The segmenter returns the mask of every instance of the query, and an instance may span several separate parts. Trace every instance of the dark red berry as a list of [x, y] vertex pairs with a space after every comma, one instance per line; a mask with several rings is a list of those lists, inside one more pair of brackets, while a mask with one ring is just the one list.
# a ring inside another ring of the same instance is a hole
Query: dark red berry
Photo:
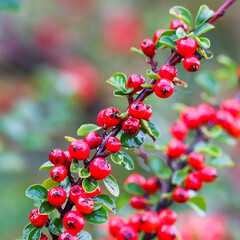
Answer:
[[159, 29], [156, 31], [155, 32], [153, 36], [153, 42], [156, 44], [159, 38], [162, 34], [162, 33], [166, 31], [166, 29]]
[[152, 111], [151, 107], [147, 105], [146, 106], [146, 112], [143, 118], [144, 120], [148, 121], [150, 117], [151, 117], [153, 112]]
[[126, 118], [123, 123], [122, 126], [123, 131], [127, 134], [133, 135], [134, 134], [138, 133], [140, 126], [140, 122], [139, 120], [135, 118], [129, 118], [131, 117], [127, 118]]
[[155, 55], [156, 51], [156, 47], [154, 43], [151, 39], [145, 39], [141, 42], [141, 46], [140, 44], [142, 50], [145, 55], [149, 57], [153, 57]]
[[130, 200], [130, 204], [133, 208], [141, 210], [139, 209], [145, 209], [146, 204], [146, 200], [142, 197], [138, 196], [132, 196]]
[[226, 100], [222, 103], [221, 108], [223, 110], [230, 112], [233, 116], [234, 117], [238, 117], [240, 114], [240, 101], [236, 99], [230, 99]]
[[94, 191], [90, 193], [86, 193], [87, 196], [93, 198], [98, 195], [101, 194], [101, 188], [98, 186], [95, 191]]
[[85, 197], [79, 197], [75, 204], [76, 206], [77, 211], [81, 212], [83, 214], [91, 214], [89, 213], [93, 212], [94, 208], [94, 203], [92, 199], [93, 198]]
[[104, 123], [103, 119], [104, 119], [103, 115], [106, 109], [101, 110], [98, 114], [97, 118], [97, 122], [100, 127], [103, 127]]
[[183, 65], [186, 71], [191, 72], [196, 72], [200, 67], [200, 60], [194, 55], [190, 55], [186, 56], [183, 60]]
[[177, 240], [177, 231], [175, 227], [170, 225], [168, 225], [164, 224], [166, 225], [162, 225], [158, 228], [157, 233], [157, 235], [158, 239], [163, 240]]
[[184, 56], [193, 55], [197, 49], [198, 43], [197, 45], [197, 41], [194, 38], [190, 37], [185, 37], [180, 39], [176, 42], [177, 46], [177, 50], [180, 55]]
[[90, 153], [90, 149], [89, 145], [85, 142], [81, 140], [75, 140], [77, 141], [73, 141], [69, 146], [69, 152], [72, 158], [76, 160], [84, 160], [89, 157]]
[[159, 219], [158, 214], [152, 211], [146, 211], [142, 214], [141, 221], [141, 228], [140, 226], [141, 231], [145, 232], [146, 233], [151, 233], [155, 231], [158, 227], [160, 222]]
[[188, 161], [189, 165], [194, 168], [198, 170], [202, 168], [204, 165], [205, 159], [203, 154], [202, 153], [192, 152], [189, 154]]
[[132, 74], [129, 78], [127, 82], [127, 89], [131, 88], [135, 89], [131, 92], [134, 93], [135, 93], [142, 90], [144, 88], [141, 85], [145, 83], [145, 80], [143, 76], [139, 74]]
[[86, 196], [87, 193], [85, 191], [82, 186], [78, 185], [76, 185], [72, 187], [71, 188], [69, 192], [69, 196], [71, 200], [75, 203], [76, 203], [76, 202], [79, 197]]
[[207, 182], [214, 182], [217, 176], [217, 171], [214, 167], [210, 166], [204, 166], [200, 171], [200, 177], [202, 181]]
[[187, 29], [187, 26], [182, 20], [176, 19], [172, 21], [170, 25], [170, 28], [168, 29], [172, 30], [176, 30], [180, 27], [182, 27], [186, 33]]
[[89, 132], [91, 133], [88, 133], [84, 139], [84, 141], [88, 144], [91, 149], [93, 149], [99, 147], [101, 145], [102, 139], [100, 135], [98, 133], [94, 132]]
[[67, 170], [65, 166], [63, 165], [57, 165], [51, 169], [50, 174], [51, 179], [56, 182], [60, 182], [64, 180], [66, 178], [67, 174]]
[[109, 223], [109, 231], [111, 235], [116, 237], [119, 233], [120, 229], [125, 226], [126, 226], [126, 221], [122, 218], [118, 216], [115, 216], [110, 219], [108, 225]]
[[121, 144], [120, 140], [116, 137], [111, 136], [111, 137], [108, 138], [106, 142], [106, 146], [107, 150], [111, 153], [115, 153], [119, 152], [120, 148], [121, 148]]
[[59, 236], [58, 240], [78, 240], [78, 237], [75, 235], [69, 233], [69, 232], [66, 231], [64, 232]]
[[206, 123], [212, 120], [214, 120], [216, 112], [216, 110], [212, 107], [207, 104], [202, 104], [197, 107], [199, 108], [197, 108], [200, 115], [201, 121], [202, 123]]
[[101, 157], [97, 157], [92, 161], [90, 165], [89, 172], [91, 173], [91, 177], [96, 180], [100, 180], [104, 179], [110, 175], [111, 171], [111, 166], [106, 159], [105, 159]]
[[121, 119], [121, 118], [116, 115], [120, 113], [120, 111], [116, 108], [115, 108], [112, 107], [108, 108], [104, 111], [103, 116], [103, 120], [104, 124], [105, 124], [109, 127], [113, 127], [118, 125], [120, 123]]
[[235, 119], [231, 126], [228, 130], [228, 132], [232, 137], [236, 138], [240, 137], [240, 119]]
[[70, 151], [64, 151], [64, 155], [65, 159], [64, 165], [68, 168], [71, 166], [72, 162], [72, 158], [69, 152]]
[[160, 190], [160, 188], [159, 184], [158, 179], [154, 177], [149, 177], [151, 178], [148, 178], [144, 186], [145, 191], [147, 191], [149, 193], [153, 194]]
[[188, 200], [190, 196], [188, 190], [187, 190], [183, 188], [178, 187], [174, 190], [173, 195], [173, 200], [178, 203], [185, 203], [187, 200], [188, 202]]
[[48, 240], [48, 236], [46, 234], [42, 233], [41, 232], [41, 236], [40, 240]]
[[135, 213], [131, 215], [128, 221], [128, 224], [136, 230], [137, 232], [140, 231], [141, 223], [141, 215], [137, 213]]
[[184, 121], [188, 128], [192, 129], [197, 128], [201, 125], [201, 116], [197, 108], [193, 107], [186, 107], [181, 113], [180, 117], [182, 121]]
[[66, 200], [67, 197], [66, 192], [63, 188], [57, 187], [53, 187], [55, 188], [50, 189], [48, 193], [48, 200], [50, 204], [56, 207], [58, 207], [64, 204]]
[[29, 217], [29, 219], [32, 225], [36, 227], [40, 227], [44, 225], [47, 221], [48, 219], [48, 215], [42, 215], [40, 214], [38, 209], [34, 209], [30, 212]]
[[145, 116], [146, 112], [146, 105], [142, 102], [138, 101], [134, 101], [136, 102], [131, 103], [129, 107], [129, 112], [130, 116], [138, 119], [142, 119]]
[[85, 220], [82, 214], [76, 211], [70, 211], [66, 213], [63, 218], [63, 224], [67, 231], [72, 234], [74, 235], [78, 233], [84, 228], [85, 224]]
[[176, 213], [173, 211], [169, 209], [165, 208], [160, 211], [158, 215], [159, 215], [160, 224], [162, 225], [165, 224], [170, 225], [174, 225], [177, 221], [178, 217]]
[[186, 153], [187, 149], [187, 145], [186, 147], [185, 143], [180, 140], [176, 139], [173, 139], [168, 143], [166, 152], [169, 157], [173, 158], [177, 158]]
[[154, 86], [154, 91], [157, 96], [161, 98], [166, 98], [170, 97], [173, 93], [174, 91], [174, 87], [173, 83], [169, 80], [165, 78], [162, 78], [158, 80], [157, 81]]
[[186, 125], [183, 121], [178, 121], [170, 125], [170, 131], [173, 137], [178, 138], [176, 139], [182, 140], [186, 137], [188, 133], [188, 129]]
[[124, 185], [128, 184], [129, 183], [135, 183], [139, 185], [143, 188], [144, 188], [146, 180], [145, 179], [143, 176], [137, 173], [135, 173], [130, 175], [129, 175], [125, 181], [124, 180]]
[[219, 110], [221, 111], [217, 111], [216, 115], [215, 124], [217, 124], [221, 126], [223, 128], [228, 130], [229, 128], [230, 130], [234, 122], [234, 117], [229, 112], [224, 110]]
[[191, 174], [190, 172], [185, 180], [185, 186], [187, 189], [191, 189], [197, 191], [203, 187], [203, 183], [201, 179], [200, 174], [199, 172], [192, 172]]
[[63, 164], [65, 161], [64, 152], [60, 149], [54, 149], [50, 152], [49, 157], [50, 162], [54, 164], [55, 165], [59, 164]]
[[162, 65], [159, 71], [159, 75], [161, 78], [165, 78], [170, 80], [172, 81], [176, 76], [177, 78], [177, 69], [175, 67], [165, 64], [163, 65]]
[[123, 226], [120, 230], [117, 236], [117, 240], [138, 240], [138, 234], [131, 226], [125, 225], [127, 226]]

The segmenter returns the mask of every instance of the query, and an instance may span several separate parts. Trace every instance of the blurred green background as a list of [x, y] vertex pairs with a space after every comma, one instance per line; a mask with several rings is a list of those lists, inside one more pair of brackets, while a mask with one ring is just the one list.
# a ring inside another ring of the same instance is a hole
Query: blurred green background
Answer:
[[[147, 67], [142, 57], [132, 54], [129, 50], [131, 46], [139, 47], [142, 38], [152, 38], [154, 31], [160, 28], [168, 28], [173, 17], [168, 14], [169, 8], [174, 5], [181, 5], [186, 7], [195, 15], [199, 7], [203, 3], [215, 10], [225, 1], [215, 0], [196, 1], [188, 0], [133, 0], [129, 1], [123, 0], [62, 0], [42, 1], [21, 0], [19, 10], [0, 10], [0, 164], [0, 240], [11, 240], [21, 235], [23, 228], [28, 221], [27, 217], [32, 207], [32, 201], [26, 198], [24, 194], [27, 187], [34, 183], [42, 183], [48, 176], [48, 171], [39, 173], [38, 168], [44, 162], [48, 160], [49, 151], [53, 148], [67, 149], [68, 143], [62, 138], [66, 135], [76, 137], [76, 129], [83, 123], [95, 123], [98, 111], [109, 106], [115, 106], [123, 111], [125, 107], [124, 99], [114, 98], [112, 94], [113, 88], [104, 82], [111, 74], [118, 71], [123, 72], [128, 76], [133, 73], [146, 74]], [[236, 163], [234, 168], [222, 170], [218, 181], [214, 184], [206, 187], [204, 193], [208, 201], [208, 211], [211, 217], [207, 226], [219, 224], [226, 232], [230, 232], [227, 239], [239, 239], [240, 209], [240, 194], [239, 176], [240, 172], [239, 153], [240, 148], [236, 147], [230, 151]], [[160, 141], [165, 142], [170, 138], [167, 130], [169, 123], [177, 117], [177, 113], [168, 110], [175, 101], [195, 105], [202, 101], [198, 95], [199, 91], [193, 80], [195, 75], [184, 72], [182, 66], [178, 66], [179, 77], [190, 85], [187, 89], [179, 88], [171, 99], [161, 100], [152, 95], [148, 100], [155, 110], [151, 121], [156, 122], [161, 131]], [[240, 59], [239, 48], [240, 30], [240, 5], [239, 0], [223, 17], [216, 22], [216, 29], [207, 35], [212, 41], [211, 49], [216, 57], [220, 53], [226, 54], [239, 63]], [[215, 71], [218, 66], [216, 58], [208, 61], [202, 61], [200, 71], [207, 70]], [[129, 172], [118, 172], [113, 165], [113, 175], [117, 178], [120, 185]], [[169, 55], [169, 50], [163, 50], [156, 58], [161, 65]], [[234, 90], [219, 97], [220, 101], [237, 92]], [[96, 230], [96, 235], [93, 239], [100, 239], [100, 233]], [[183, 219], [190, 218], [189, 223], [197, 216], [193, 215]], [[143, 171], [137, 163], [135, 171]], [[219, 238], [207, 238], [206, 240], [221, 239]], [[196, 225], [202, 220], [196, 219]]]

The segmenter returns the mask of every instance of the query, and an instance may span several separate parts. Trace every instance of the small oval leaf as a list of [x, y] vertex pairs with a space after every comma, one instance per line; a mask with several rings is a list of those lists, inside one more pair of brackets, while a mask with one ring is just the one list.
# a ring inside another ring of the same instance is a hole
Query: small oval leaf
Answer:
[[25, 195], [26, 193], [26, 196], [32, 199], [39, 200], [47, 200], [48, 192], [46, 188], [41, 185], [38, 184], [30, 186], [28, 189], [27, 188]]
[[108, 177], [103, 180], [105, 186], [108, 190], [113, 196], [118, 197], [119, 195], [119, 187], [114, 177], [110, 175]]
[[99, 209], [96, 211], [91, 212], [93, 213], [88, 214], [84, 214], [84, 217], [86, 221], [92, 224], [102, 224], [107, 222], [108, 220], [108, 215], [106, 210], [103, 207]]
[[95, 191], [99, 185], [97, 181], [89, 177], [90, 178], [85, 178], [82, 183], [82, 186], [87, 193], [91, 193]]
[[77, 131], [77, 135], [80, 136], [86, 136], [89, 132], [96, 131], [100, 130], [102, 128], [94, 124], [85, 124], [81, 126]]

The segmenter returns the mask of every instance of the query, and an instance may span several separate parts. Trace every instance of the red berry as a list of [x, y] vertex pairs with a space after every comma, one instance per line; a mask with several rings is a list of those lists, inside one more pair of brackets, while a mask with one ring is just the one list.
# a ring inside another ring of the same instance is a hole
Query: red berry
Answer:
[[200, 177], [202, 181], [207, 182], [214, 182], [217, 176], [217, 172], [215, 168], [211, 166], [204, 166], [200, 171]]
[[108, 138], [106, 142], [106, 146], [107, 150], [111, 153], [115, 153], [119, 152], [120, 148], [121, 148], [121, 144], [120, 140], [116, 137], [111, 136], [111, 137]]
[[116, 216], [112, 217], [109, 221], [109, 231], [111, 235], [116, 237], [118, 234], [121, 228], [125, 226], [126, 225], [126, 221], [122, 218], [118, 216]]
[[69, 192], [69, 196], [71, 200], [75, 203], [77, 202], [75, 201], [77, 201], [79, 197], [86, 196], [87, 194], [83, 188], [83, 187], [79, 185], [76, 185], [72, 187], [71, 188]]
[[101, 194], [101, 190], [99, 186], [98, 186], [95, 191], [94, 191], [90, 193], [86, 193], [87, 196], [93, 198], [98, 195]]
[[201, 117], [197, 108], [193, 107], [186, 107], [181, 113], [180, 117], [182, 121], [184, 121], [188, 128], [192, 129], [197, 128], [201, 125]]
[[40, 240], [48, 240], [48, 236], [46, 234], [42, 233], [41, 232], [41, 236]]
[[77, 141], [73, 141], [69, 146], [69, 152], [72, 158], [76, 160], [84, 160], [89, 157], [90, 153], [90, 149], [89, 145], [85, 142], [81, 140], [75, 140]]
[[198, 170], [202, 168], [204, 165], [205, 159], [203, 154], [202, 153], [192, 152], [189, 154], [188, 161], [189, 165], [194, 168]]
[[91, 133], [88, 133], [84, 139], [85, 142], [89, 145], [90, 149], [93, 149], [99, 147], [101, 145], [102, 139], [100, 135], [98, 133], [94, 132], [89, 132]]
[[139, 74], [132, 74], [129, 78], [127, 82], [127, 89], [131, 88], [135, 89], [131, 92], [134, 93], [135, 93], [142, 90], [144, 88], [141, 85], [145, 83], [145, 80], [143, 76]]
[[137, 232], [140, 231], [141, 223], [141, 215], [137, 213], [135, 213], [131, 215], [128, 221], [128, 224], [136, 230]]
[[187, 190], [183, 188], [178, 187], [174, 190], [173, 195], [173, 200], [178, 203], [183, 203], [187, 201], [188, 201], [188, 200], [190, 196], [188, 190]]
[[187, 29], [187, 26], [182, 20], [176, 19], [172, 21], [170, 25], [170, 28], [168, 29], [175, 30], [176, 30], [180, 27], [182, 27], [186, 33]]
[[142, 119], [145, 116], [146, 112], [146, 105], [142, 102], [138, 101], [134, 101], [136, 102], [131, 103], [129, 107], [129, 114], [133, 117], [138, 119]]
[[105, 159], [101, 157], [94, 158], [90, 165], [89, 172], [91, 173], [91, 177], [96, 180], [100, 180], [104, 179], [110, 175], [111, 171], [111, 166], [106, 159]]
[[64, 155], [65, 159], [64, 165], [68, 168], [71, 166], [72, 162], [72, 158], [69, 152], [70, 151], [64, 151]]
[[36, 227], [40, 227], [44, 225], [47, 221], [48, 219], [48, 215], [42, 215], [40, 214], [38, 209], [34, 209], [30, 212], [29, 217], [29, 219], [32, 225]]
[[140, 126], [140, 121], [138, 119], [129, 117], [130, 118], [127, 118], [123, 121], [122, 128], [125, 133], [128, 134], [132, 135], [138, 133]]
[[60, 182], [64, 180], [66, 178], [67, 174], [67, 170], [65, 166], [63, 165], [57, 165], [51, 169], [50, 174], [51, 179], [56, 182]]
[[236, 119], [236, 121], [235, 119], [231, 126], [228, 130], [228, 132], [231, 136], [236, 138], [239, 137], [240, 137], [240, 119]]
[[117, 108], [109, 107], [111, 108], [107, 108], [104, 112], [103, 114], [103, 118], [104, 124], [105, 124], [109, 127], [113, 127], [118, 125], [120, 123], [121, 119], [121, 118], [116, 115], [120, 113], [120, 112]]
[[157, 236], [159, 240], [177, 240], [177, 231], [175, 227], [170, 225], [162, 225], [158, 228], [157, 232]]
[[202, 124], [203, 123], [206, 123], [212, 120], [214, 120], [216, 112], [216, 110], [212, 107], [207, 104], [202, 104], [198, 106], [198, 111], [200, 115], [201, 119]]
[[226, 100], [222, 103], [221, 108], [223, 110], [230, 112], [234, 117], [238, 117], [240, 114], [240, 101], [236, 99], [229, 99], [227, 100]]
[[145, 232], [146, 233], [151, 233], [155, 231], [158, 227], [160, 222], [159, 219], [158, 214], [152, 211], [146, 211], [142, 214], [141, 221], [141, 230]]
[[145, 209], [146, 204], [146, 200], [142, 197], [138, 196], [132, 196], [130, 200], [130, 204], [133, 208], [141, 210], [139, 209]]
[[186, 179], [185, 180], [185, 186], [187, 189], [191, 189], [197, 191], [203, 187], [203, 183], [200, 176], [199, 172], [192, 172], [194, 173], [189, 173]]
[[234, 118], [229, 112], [224, 110], [219, 110], [221, 111], [217, 111], [216, 116], [215, 124], [217, 124], [221, 126], [223, 128], [228, 130], [229, 128], [230, 130], [234, 122]]
[[174, 225], [177, 221], [178, 217], [176, 213], [173, 211], [169, 209], [167, 209], [165, 208], [160, 211], [158, 215], [159, 215], [160, 224], [162, 225], [165, 224], [170, 225]]
[[144, 186], [145, 191], [147, 191], [149, 193], [153, 194], [157, 192], [159, 189], [160, 191], [160, 188], [158, 180], [154, 177], [149, 177], [151, 178], [148, 178]]
[[197, 41], [194, 38], [190, 37], [185, 37], [180, 39], [176, 42], [177, 46], [177, 49], [178, 53], [182, 55], [182, 56], [186, 56], [194, 54], [197, 49], [198, 43], [197, 45]]
[[103, 127], [104, 123], [103, 119], [104, 119], [103, 115], [106, 109], [101, 110], [98, 114], [97, 118], [97, 122], [100, 127]]
[[170, 131], [173, 137], [178, 138], [176, 139], [182, 140], [186, 137], [188, 133], [188, 129], [185, 123], [181, 121], [178, 121], [170, 125]]
[[183, 65], [186, 71], [191, 72], [196, 72], [200, 67], [200, 60], [194, 55], [190, 55], [186, 56], [183, 60]]
[[174, 91], [174, 87], [173, 83], [169, 80], [165, 78], [162, 78], [158, 80], [157, 81], [154, 86], [154, 91], [157, 96], [161, 98], [166, 98], [170, 97], [173, 93]]
[[66, 193], [64, 189], [59, 187], [55, 187], [51, 189], [50, 189], [48, 193], [48, 200], [50, 204], [56, 207], [58, 207], [62, 205], [63, 205], [66, 200], [67, 196]]
[[137, 173], [135, 173], [130, 175], [129, 175], [125, 181], [124, 180], [124, 185], [128, 184], [129, 183], [135, 183], [139, 185], [143, 188], [144, 188], [146, 180], [145, 179], [143, 176]]
[[154, 33], [153, 38], [153, 42], [156, 44], [159, 38], [162, 34], [162, 33], [166, 31], [166, 29], [159, 29]]
[[66, 229], [69, 233], [74, 234], [74, 235], [78, 233], [84, 228], [85, 224], [85, 220], [82, 214], [76, 211], [70, 211], [66, 213], [63, 218], [63, 224]]
[[85, 197], [79, 197], [75, 204], [76, 206], [77, 211], [81, 212], [83, 214], [91, 214], [89, 213], [93, 212], [94, 208], [94, 203], [92, 199], [93, 198]]
[[150, 106], [146, 105], [146, 112], [143, 118], [144, 120], [148, 121], [149, 119], [152, 115], [152, 110]]
[[165, 78], [172, 81], [176, 76], [177, 78], [177, 69], [175, 67], [165, 64], [163, 65], [162, 65], [159, 71], [159, 75], [161, 78]]
[[131, 226], [125, 225], [127, 226], [123, 226], [120, 230], [117, 236], [117, 240], [138, 240], [138, 234]]
[[50, 162], [54, 164], [55, 165], [59, 164], [63, 164], [65, 161], [64, 152], [60, 149], [54, 149], [50, 152], [49, 157]]
[[177, 158], [181, 156], [181, 155], [186, 153], [187, 149], [187, 147], [181, 140], [175, 139], [173, 139], [168, 143], [166, 152], [169, 157], [173, 158]]
[[156, 51], [156, 47], [154, 43], [151, 39], [145, 39], [141, 42], [141, 46], [140, 44], [142, 50], [145, 55], [149, 57], [153, 57], [155, 55]]
[[69, 233], [69, 232], [66, 231], [64, 232], [59, 236], [58, 240], [78, 240], [78, 237], [75, 235]]

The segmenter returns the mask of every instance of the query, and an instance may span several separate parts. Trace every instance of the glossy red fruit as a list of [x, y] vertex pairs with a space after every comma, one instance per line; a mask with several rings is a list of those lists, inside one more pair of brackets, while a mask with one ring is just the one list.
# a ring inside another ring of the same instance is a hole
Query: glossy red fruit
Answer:
[[147, 179], [145, 184], [144, 187], [145, 191], [147, 191], [149, 193], [153, 194], [160, 190], [160, 187], [158, 179], [154, 177], [151, 177]]
[[103, 127], [104, 123], [103, 119], [103, 115], [106, 109], [101, 110], [98, 114], [97, 118], [97, 122], [100, 127]]
[[65, 159], [64, 165], [68, 168], [71, 166], [72, 162], [72, 158], [69, 152], [70, 151], [64, 151], [64, 155]]
[[222, 103], [221, 108], [223, 110], [227, 111], [232, 114], [235, 118], [239, 116], [240, 116], [240, 101], [236, 99], [230, 99], [226, 100]]
[[135, 89], [131, 92], [134, 93], [135, 93], [142, 90], [144, 88], [141, 85], [145, 83], [145, 80], [143, 76], [139, 74], [132, 74], [129, 78], [127, 82], [127, 89], [131, 88]]
[[56, 182], [60, 182], [64, 180], [66, 178], [67, 174], [67, 168], [63, 165], [57, 165], [51, 169], [50, 174], [51, 179]]
[[101, 194], [101, 190], [99, 186], [98, 186], [95, 191], [94, 191], [90, 193], [86, 193], [87, 196], [92, 198], [100, 194]]
[[153, 36], [153, 42], [156, 44], [158, 40], [162, 33], [166, 31], [166, 29], [159, 29], [156, 31], [155, 32]]
[[130, 118], [126, 118], [123, 122], [122, 127], [123, 131], [127, 134], [134, 135], [132, 134], [137, 134], [139, 130], [140, 126], [140, 121], [138, 119], [129, 117]]
[[91, 177], [96, 180], [100, 180], [104, 179], [110, 175], [111, 171], [111, 166], [106, 159], [105, 159], [101, 157], [94, 158], [90, 165], [89, 172], [91, 173]]
[[180, 55], [184, 56], [193, 55], [197, 49], [198, 43], [197, 45], [197, 41], [194, 38], [190, 37], [185, 37], [180, 39], [176, 42], [177, 46], [177, 50]]
[[188, 162], [190, 166], [198, 170], [202, 168], [203, 167], [204, 167], [205, 158], [203, 154], [202, 153], [192, 152], [191, 152], [188, 157]]
[[169, 80], [165, 78], [162, 78], [158, 80], [157, 81], [154, 86], [154, 91], [157, 96], [161, 98], [166, 98], [170, 97], [173, 93], [174, 91], [174, 87], [173, 83]]
[[159, 75], [161, 78], [165, 78], [170, 80], [172, 81], [176, 76], [177, 78], [177, 69], [175, 67], [165, 64], [163, 65], [162, 65], [159, 71]]
[[214, 120], [216, 112], [216, 110], [212, 107], [207, 104], [200, 104], [197, 109], [198, 109], [199, 115], [200, 113], [201, 121], [202, 123], [206, 123], [212, 120]]
[[117, 240], [138, 240], [138, 234], [131, 226], [125, 225], [127, 226], [123, 226], [120, 230], [117, 236]]
[[159, 215], [160, 224], [162, 225], [166, 224], [169, 225], [173, 225], [177, 222], [178, 216], [175, 212], [169, 209], [165, 208], [160, 211], [158, 215]]
[[196, 72], [200, 67], [200, 60], [194, 55], [190, 55], [186, 56], [183, 60], [183, 67], [184, 67], [186, 71], [191, 72]]
[[158, 228], [157, 232], [157, 236], [159, 240], [177, 240], [177, 231], [175, 227], [170, 225], [162, 225]]
[[142, 119], [145, 116], [146, 112], [146, 105], [142, 102], [138, 101], [134, 101], [134, 102], [130, 104], [129, 108], [129, 112], [130, 116], [138, 119]]
[[111, 235], [116, 237], [117, 236], [119, 232], [122, 227], [126, 226], [127, 223], [126, 222], [124, 219], [118, 216], [115, 216], [111, 218], [108, 223], [109, 225], [109, 231]]
[[78, 240], [78, 239], [77, 235], [70, 234], [70, 233], [66, 231], [64, 232], [59, 236], [58, 240]]
[[144, 232], [147, 233], [151, 233], [155, 231], [158, 227], [160, 222], [159, 219], [158, 214], [152, 211], [146, 211], [142, 214], [141, 221], [141, 225], [140, 229]]
[[136, 173], [129, 175], [124, 182], [124, 186], [125, 185], [129, 183], [135, 183], [139, 185], [143, 188], [144, 188], [146, 180], [145, 179], [143, 176], [137, 173]]
[[40, 214], [38, 209], [34, 209], [30, 212], [29, 217], [29, 219], [32, 225], [36, 227], [40, 227], [44, 225], [47, 221], [48, 219], [48, 215], [42, 215]]
[[94, 149], [100, 146], [102, 142], [102, 138], [101, 137], [98, 133], [94, 132], [89, 132], [91, 133], [88, 133], [84, 139], [84, 143], [85, 142], [89, 145], [90, 149]]
[[42, 233], [41, 234], [40, 240], [48, 240], [48, 236], [46, 234]]
[[176, 122], [172, 124], [171, 124], [170, 128], [170, 132], [172, 135], [174, 137], [180, 140], [186, 139], [185, 138], [188, 134], [188, 129], [186, 125], [183, 121], [178, 121]]
[[185, 186], [187, 189], [191, 189], [197, 191], [203, 187], [203, 183], [201, 179], [200, 173], [198, 172], [191, 172], [193, 173], [189, 173], [185, 180]]
[[130, 225], [132, 227], [138, 232], [140, 231], [141, 223], [141, 215], [137, 213], [132, 214], [129, 218], [128, 223], [128, 225]]
[[223, 128], [228, 130], [229, 128], [230, 130], [234, 122], [234, 117], [227, 111], [223, 110], [219, 110], [218, 112], [217, 110], [215, 124], [217, 124], [221, 126]]
[[69, 146], [69, 152], [72, 158], [76, 160], [84, 160], [89, 157], [90, 153], [90, 149], [89, 145], [85, 142], [81, 140], [76, 140], [72, 142], [71, 142]]
[[121, 119], [121, 118], [116, 115], [120, 113], [120, 111], [116, 108], [115, 108], [112, 107], [108, 108], [104, 111], [103, 116], [103, 120], [104, 124], [105, 124], [109, 127], [113, 127], [118, 125], [120, 123]]
[[138, 209], [140, 210], [145, 208], [146, 204], [146, 200], [142, 197], [138, 196], [132, 196], [130, 200], [130, 204], [133, 208]]
[[59, 164], [63, 164], [65, 161], [64, 152], [60, 149], [54, 149], [50, 152], [49, 157], [50, 162], [54, 164], [55, 165]]
[[79, 197], [76, 202], [75, 204], [76, 206], [77, 211], [81, 212], [83, 214], [89, 214], [93, 212], [94, 208], [94, 203], [92, 199], [93, 198], [85, 197]]
[[218, 173], [217, 175], [217, 171], [214, 167], [210, 166], [204, 166], [200, 171], [200, 177], [202, 181], [207, 182], [214, 182], [217, 177]]
[[153, 57], [155, 55], [156, 51], [156, 47], [154, 43], [151, 39], [144, 39], [141, 43], [141, 45], [140, 46], [144, 54], [149, 57]]
[[66, 213], [63, 218], [63, 224], [66, 229], [69, 233], [74, 234], [74, 235], [78, 233], [84, 228], [85, 224], [85, 220], [82, 214], [76, 211], [70, 211]]
[[148, 121], [150, 117], [151, 117], [153, 112], [152, 113], [152, 108], [150, 106], [146, 105], [146, 112], [143, 118], [144, 120]]
[[169, 157], [173, 158], [177, 158], [186, 153], [187, 149], [187, 147], [185, 143], [180, 140], [176, 139], [173, 139], [168, 143], [166, 152]]
[[170, 28], [168, 29], [172, 30], [176, 30], [180, 27], [182, 27], [186, 33], [187, 29], [187, 26], [182, 20], [176, 19], [172, 21], [170, 25]]
[[198, 109], [194, 107], [186, 107], [181, 113], [180, 117], [182, 121], [184, 121], [188, 128], [193, 129], [198, 128], [201, 124], [201, 115], [199, 113]]
[[86, 196], [87, 194], [83, 188], [83, 187], [79, 185], [76, 185], [72, 187], [71, 188], [69, 192], [69, 196], [71, 200], [75, 203], [77, 202], [75, 201], [77, 201], [79, 197]]
[[228, 130], [228, 132], [231, 136], [236, 138], [240, 137], [240, 119], [235, 119], [231, 126]]
[[121, 148], [121, 144], [120, 140], [116, 137], [111, 136], [111, 137], [108, 138], [106, 142], [106, 146], [107, 150], [111, 153], [115, 153], [119, 152], [119, 151]]
[[66, 192], [63, 188], [57, 187], [53, 187], [55, 188], [50, 189], [48, 193], [48, 200], [50, 204], [56, 207], [58, 207], [64, 204], [66, 200], [67, 197]]
[[185, 189], [180, 187], [178, 187], [174, 190], [173, 195], [173, 197], [174, 201], [179, 203], [183, 203], [187, 201], [188, 201], [188, 200], [190, 196], [188, 190]]

